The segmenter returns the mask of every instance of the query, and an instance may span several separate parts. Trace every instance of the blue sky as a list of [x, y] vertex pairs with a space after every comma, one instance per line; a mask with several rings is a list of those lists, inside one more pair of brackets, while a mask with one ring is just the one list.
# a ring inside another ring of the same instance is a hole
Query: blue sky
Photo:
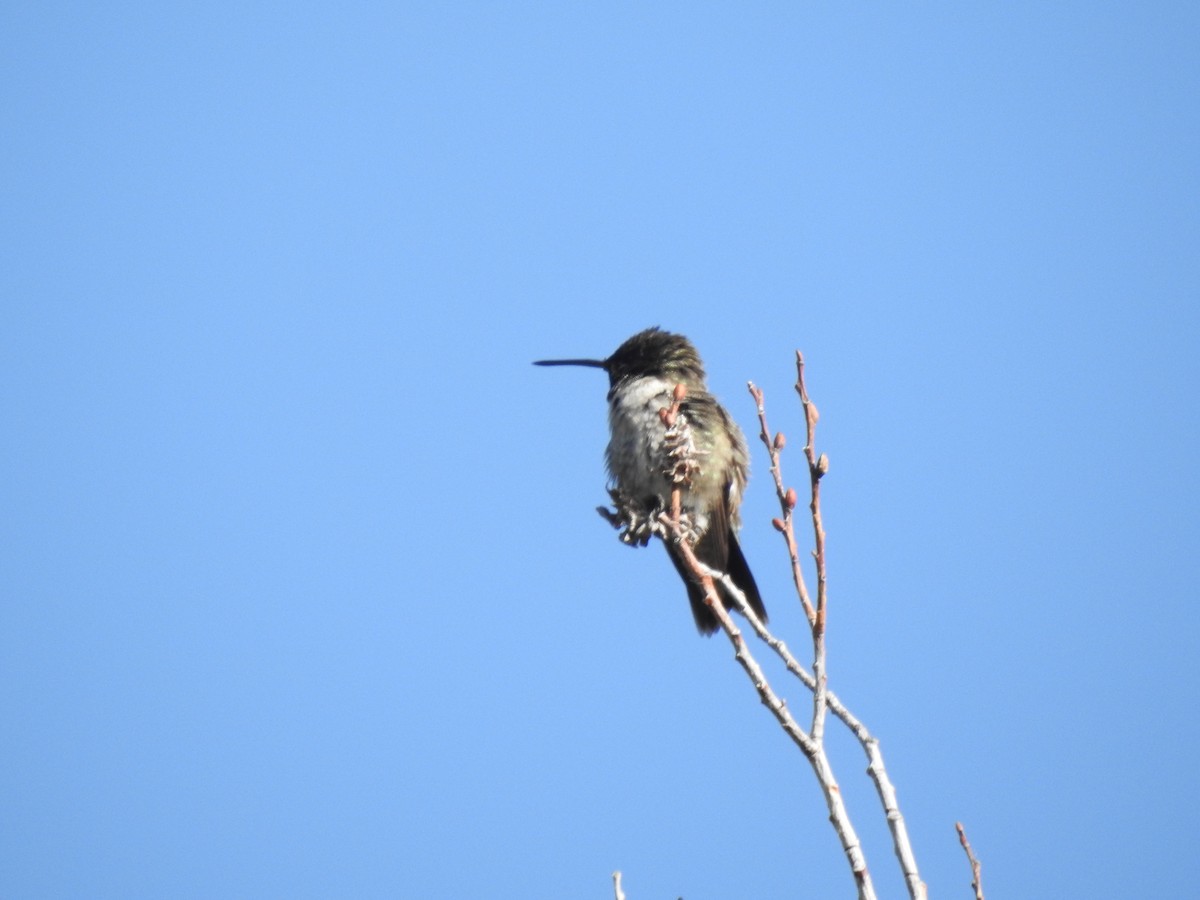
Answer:
[[[0, 301], [1, 505], [0, 556], [0, 895], [15, 897], [602, 897], [619, 867], [631, 898], [850, 897], [853, 891], [809, 770], [762, 709], [723, 640], [696, 637], [682, 588], [660, 549], [627, 550], [592, 510], [604, 500], [605, 378], [592, 370], [535, 370], [533, 358], [602, 355], [653, 323], [688, 334], [704, 352], [713, 388], [749, 430], [748, 378], [765, 388], [772, 423], [793, 438], [783, 464], [793, 484], [802, 478], [792, 351], [802, 349], [831, 467], [823, 492], [830, 549], [830, 684], [882, 739], [924, 876], [936, 896], [969, 896], [969, 875], [952, 827], [963, 819], [982, 861], [988, 895], [1019, 897], [1185, 896], [1198, 831], [1197, 504], [1195, 389], [1200, 382], [1200, 13], [1194, 4], [699, 4], [116, 4], [90, 7], [39, 2], [0, 10]], [[762, 453], [756, 446], [742, 542], [775, 622], [794, 648], [805, 647]], [[830, 750], [883, 897], [903, 893], [860, 751], [834, 726]]]

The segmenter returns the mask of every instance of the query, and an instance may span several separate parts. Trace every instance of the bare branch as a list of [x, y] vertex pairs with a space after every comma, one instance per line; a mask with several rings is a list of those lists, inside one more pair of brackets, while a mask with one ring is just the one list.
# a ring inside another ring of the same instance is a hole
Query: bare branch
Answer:
[[[827, 691], [826, 697], [830, 711], [846, 725], [860, 742], [868, 759], [867, 772], [875, 785], [892, 835], [894, 850], [904, 876], [912, 900], [925, 900], [927, 889], [920, 876], [905, 821], [898, 804], [896, 791], [887, 772], [879, 742], [866, 727], [840, 700], [833, 691]], [[737, 603], [740, 611], [750, 624], [758, 637], [774, 650], [789, 671], [811, 690], [815, 689], [815, 679], [795, 658], [782, 640], [769, 631], [746, 602], [744, 596], [728, 576], [721, 575], [719, 579]]]
[[[860, 900], [873, 900], [876, 896], [861, 844], [854, 829], [823, 746], [808, 735], [790, 713], [785, 702], [774, 692], [741, 633], [720, 600], [711, 573], [697, 559], [689, 542], [681, 537], [677, 523], [670, 523], [676, 534], [677, 545], [688, 567], [705, 589], [706, 599], [735, 650], [735, 658], [749, 677], [764, 705], [769, 709], [785, 732], [799, 748], [812, 767], [825, 798], [831, 821], [840, 841], [855, 880]], [[679, 489], [673, 492], [672, 507], [677, 513], [679, 506]], [[742, 596], [737, 600], [748, 609]], [[727, 576], [722, 575], [723, 581], [728, 584]]]
[[619, 870], [612, 872], [612, 876], [614, 884], [614, 900], [626, 900], [626, 896], [622, 888], [621, 880], [622, 878], [622, 874]]
[[984, 896], [981, 883], [981, 864], [974, 854], [972, 847], [967, 838], [964, 827], [961, 822], [956, 822], [956, 829], [962, 846], [967, 856], [972, 872], [973, 879], [972, 884], [976, 900], [984, 900]]
[[[800, 572], [793, 527], [792, 511], [796, 504], [795, 490], [784, 488], [779, 455], [786, 443], [782, 433], [771, 439], [766, 417], [763, 392], [750, 382], [748, 386], [756, 404], [760, 426], [760, 437], [767, 449], [783, 515], [773, 523], [787, 540], [794, 578], [813, 631], [814, 665], [811, 674], [801, 666], [783, 642], [774, 637], [745, 605], [735, 587], [731, 592], [758, 636], [773, 649], [792, 673], [814, 692], [814, 715], [812, 735], [815, 742], [822, 745], [825, 708], [829, 709], [850, 728], [860, 742], [868, 759], [868, 772], [876, 787], [893, 839], [893, 846], [912, 899], [921, 900], [926, 897], [927, 889], [920, 877], [904, 819], [899, 807], [895, 789], [886, 771], [879, 742], [826, 686], [824, 629], [826, 617], [825, 535], [820, 513], [819, 481], [828, 470], [828, 458], [815, 452], [815, 427], [820, 415], [808, 396], [803, 376], [803, 356], [797, 351], [797, 388], [806, 419], [806, 440], [805, 453], [810, 475], [812, 515], [818, 583], [818, 601], [816, 613], [811, 610]], [[725, 587], [732, 588], [731, 580], [724, 579]]]

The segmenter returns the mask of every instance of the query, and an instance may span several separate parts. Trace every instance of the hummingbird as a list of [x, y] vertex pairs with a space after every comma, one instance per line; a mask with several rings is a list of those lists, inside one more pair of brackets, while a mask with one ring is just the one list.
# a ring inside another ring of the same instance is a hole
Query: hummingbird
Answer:
[[[605, 359], [564, 359], [535, 361], [538, 366], [582, 366], [604, 369], [611, 384], [607, 395], [610, 438], [605, 455], [611, 494], [619, 510], [617, 516], [600, 509], [615, 524], [623, 522], [627, 528], [621, 537], [627, 543], [644, 545], [657, 533], [686, 587], [695, 624], [702, 635], [711, 635], [720, 628], [718, 618], [705, 601], [705, 590], [688, 568], [677, 541], [688, 540], [698, 560], [709, 568], [728, 575], [763, 622], [768, 619], [759, 591], [737, 540], [742, 494], [748, 478], [749, 456], [743, 433], [725, 408], [708, 391], [705, 371], [697, 350], [686, 337], [653, 327], [632, 336]], [[673, 488], [679, 487], [683, 537], [665, 534], [658, 517], [669, 509]], [[662, 413], [673, 405], [677, 384], [684, 388], [675, 425], [669, 424]], [[724, 585], [714, 580], [725, 608], [737, 608]]]

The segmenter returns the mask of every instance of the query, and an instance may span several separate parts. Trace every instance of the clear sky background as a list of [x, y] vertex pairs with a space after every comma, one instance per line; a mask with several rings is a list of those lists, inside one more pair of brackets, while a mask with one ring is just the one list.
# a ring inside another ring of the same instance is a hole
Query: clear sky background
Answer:
[[[790, 434], [784, 474], [802, 482], [792, 351], [802, 349], [831, 467], [823, 494], [830, 550], [830, 684], [880, 737], [933, 896], [969, 897], [969, 873], [952, 825], [965, 821], [994, 897], [1182, 897], [1192, 892], [1200, 821], [1196, 459], [1200, 326], [1200, 8], [1195, 3], [771, 4], [69, 4], [9, 3], [0, 12], [0, 528], [0, 895], [7, 897], [608, 897], [618, 867], [631, 899], [847, 897], [854, 891], [809, 769], [760, 705], [724, 640], [696, 636], [682, 588], [660, 548], [625, 549], [592, 509], [604, 501], [605, 379], [598, 371], [532, 368], [534, 358], [606, 355], [633, 332], [654, 324], [689, 334], [706, 356], [713, 388], [750, 430], [749, 378], [765, 387], [772, 424]], [[798, 651], [806, 647], [761, 448], [756, 446], [743, 543], [778, 628]], [[860, 749], [833, 725], [830, 751], [882, 896], [903, 892]], [[809, 701], [779, 677], [796, 709]]]

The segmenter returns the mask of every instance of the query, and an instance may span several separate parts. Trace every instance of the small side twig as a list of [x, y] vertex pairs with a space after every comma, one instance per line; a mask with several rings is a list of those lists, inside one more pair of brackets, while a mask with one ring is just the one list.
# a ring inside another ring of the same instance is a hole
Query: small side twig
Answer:
[[961, 822], [956, 822], [955, 826], [962, 846], [967, 856], [972, 872], [972, 886], [976, 900], [985, 900], [981, 882], [981, 864], [975, 855], [972, 847], [966, 836], [965, 829]]
[[622, 878], [622, 874], [619, 870], [612, 872], [612, 876], [614, 884], [614, 900], [626, 900], [626, 896], [622, 888], [621, 880]]
[[809, 470], [811, 495], [810, 506], [814, 535], [814, 556], [817, 578], [817, 598], [816, 617], [812, 627], [814, 650], [813, 674], [816, 681], [812, 729], [814, 740], [822, 740], [827, 709], [825, 651], [827, 583], [825, 561], [825, 533], [823, 528], [820, 505], [820, 480], [828, 470], [828, 458], [823, 454], [817, 456], [815, 450], [815, 429], [819, 416], [817, 408], [809, 399], [804, 380], [804, 360], [801, 351], [796, 351], [797, 377], [795, 388], [800, 397], [806, 421], [806, 442], [804, 450]]

